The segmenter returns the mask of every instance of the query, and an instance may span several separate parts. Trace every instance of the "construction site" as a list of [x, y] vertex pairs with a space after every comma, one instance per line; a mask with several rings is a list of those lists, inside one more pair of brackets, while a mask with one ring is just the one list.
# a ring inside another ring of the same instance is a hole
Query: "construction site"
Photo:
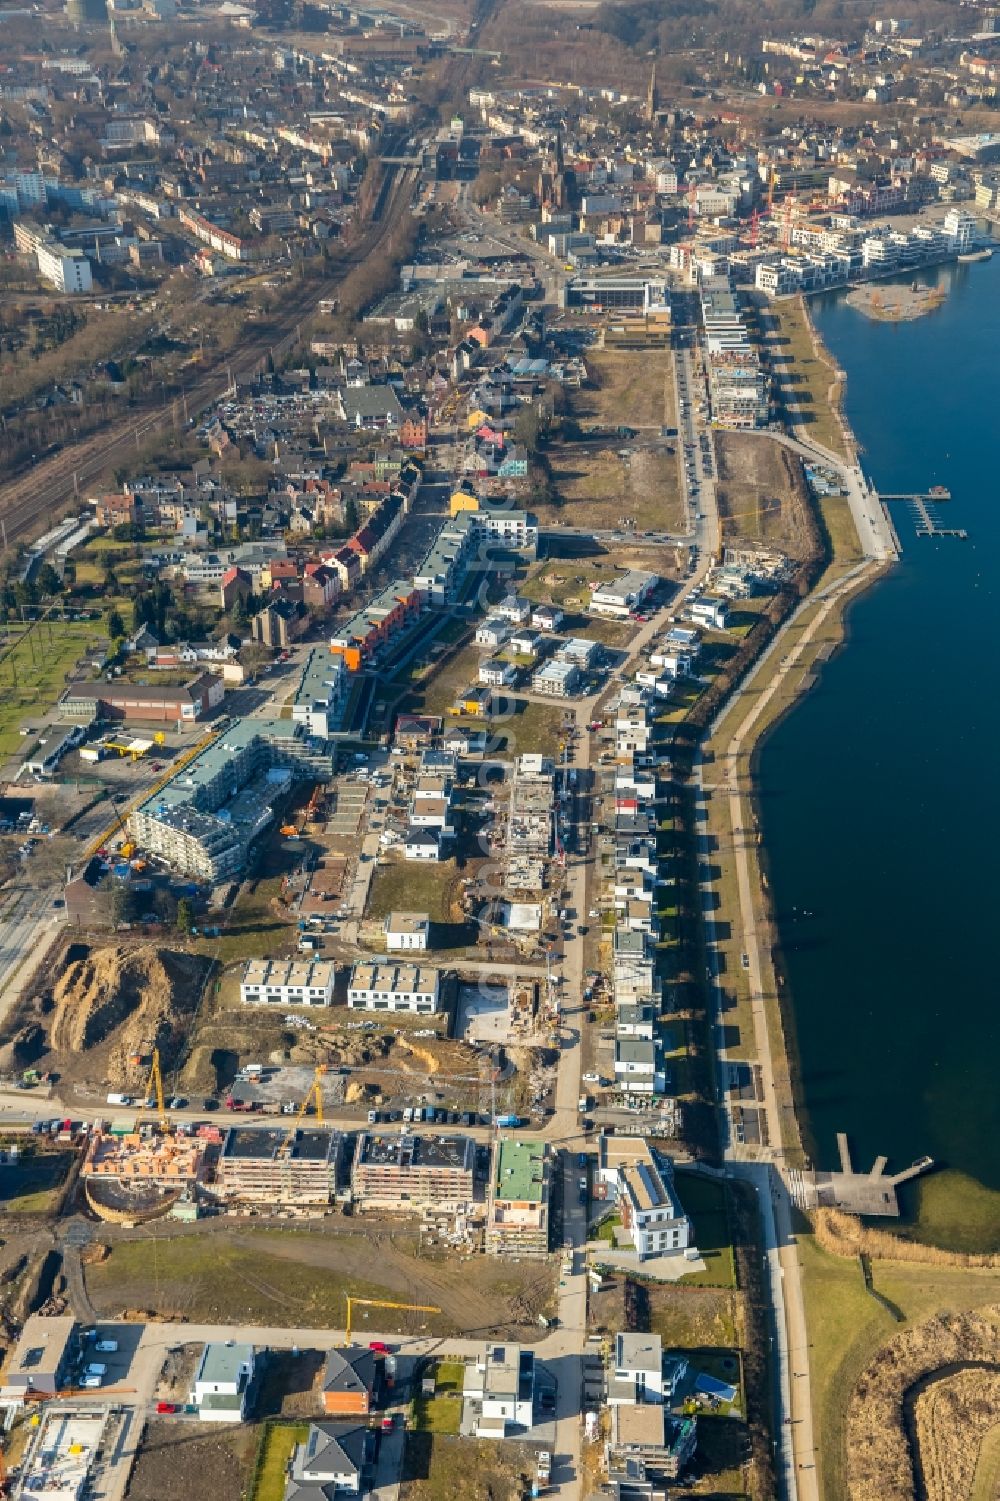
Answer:
[[103, 1084], [119, 1090], [137, 1091], [143, 1068], [133, 1060], [149, 1056], [154, 1045], [159, 1049], [164, 1069], [172, 1068], [182, 1048], [211, 966], [202, 956], [146, 944], [92, 946], [67, 943], [62, 962], [55, 970], [59, 977], [48, 991], [44, 983], [52, 980], [52, 971], [36, 976], [37, 989], [27, 995], [8, 1022], [9, 1044], [0, 1051], [0, 1066], [42, 1065], [72, 1082]]
[[22, 1462], [18, 1488], [21, 1495], [31, 1497], [35, 1501], [63, 1501], [83, 1495], [109, 1429], [118, 1426], [107, 1407], [88, 1407], [48, 1409], [42, 1414]]

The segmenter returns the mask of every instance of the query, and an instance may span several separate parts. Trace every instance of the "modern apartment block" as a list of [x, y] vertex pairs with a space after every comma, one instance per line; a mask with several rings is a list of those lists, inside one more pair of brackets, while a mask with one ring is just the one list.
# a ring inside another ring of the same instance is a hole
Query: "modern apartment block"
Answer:
[[534, 1257], [547, 1256], [549, 1245], [550, 1166], [545, 1143], [539, 1140], [500, 1138], [494, 1147], [484, 1250], [489, 1254]]
[[343, 1134], [336, 1130], [319, 1126], [296, 1129], [290, 1140], [288, 1127], [252, 1127], [234, 1126], [227, 1131], [220, 1151], [217, 1184], [222, 1198], [267, 1205], [329, 1204], [336, 1194], [338, 1169], [344, 1146]]
[[347, 1004], [352, 1009], [433, 1014], [438, 1010], [440, 977], [437, 970], [410, 964], [381, 964], [361, 963], [354, 966], [348, 987]]
[[432, 1205], [439, 1208], [462, 1211], [472, 1204], [474, 1196], [475, 1146], [471, 1139], [461, 1136], [420, 1136], [408, 1134], [383, 1135], [361, 1132], [358, 1137], [351, 1175], [353, 1199], [365, 1207], [407, 1210]]
[[631, 1239], [639, 1260], [687, 1250], [693, 1243], [691, 1223], [684, 1211], [675, 1189], [672, 1161], [642, 1138], [610, 1136], [602, 1133], [599, 1143], [598, 1180], [616, 1202], [623, 1230]]
[[305, 726], [288, 720], [255, 718], [233, 724], [134, 810], [128, 821], [130, 835], [148, 852], [165, 860], [177, 873], [214, 884], [240, 874], [246, 863], [252, 843], [273, 823], [275, 805], [298, 777], [327, 782], [333, 776], [333, 754], [324, 741], [312, 738]]
[[414, 951], [426, 951], [429, 945], [430, 918], [424, 913], [393, 911], [385, 918], [384, 929], [387, 952]]
[[332, 1003], [335, 979], [335, 965], [327, 961], [252, 959], [246, 963], [240, 987], [241, 1002], [250, 1005], [307, 1006], [327, 1007]]

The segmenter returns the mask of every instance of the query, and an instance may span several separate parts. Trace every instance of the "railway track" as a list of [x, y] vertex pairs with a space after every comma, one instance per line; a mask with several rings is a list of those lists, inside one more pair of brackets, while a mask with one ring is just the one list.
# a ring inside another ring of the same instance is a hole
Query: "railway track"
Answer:
[[[42, 521], [49, 525], [76, 499], [76, 486], [84, 487], [105, 469], [108, 463], [137, 451], [144, 439], [176, 423], [178, 397], [163, 406], [116, 421], [103, 430], [66, 446], [24, 475], [0, 485], [0, 512], [7, 543], [13, 543]], [[403, 171], [387, 166], [368, 230], [339, 266], [336, 274], [317, 288], [310, 306], [290, 308], [265, 335], [248, 341], [239, 351], [218, 361], [185, 392], [188, 414], [195, 418], [220, 399], [228, 386], [228, 374], [245, 381], [261, 370], [269, 357], [279, 361], [296, 339], [298, 326], [317, 310], [319, 302], [334, 295], [344, 278], [373, 254], [387, 238], [408, 201], [413, 182], [413, 169]]]

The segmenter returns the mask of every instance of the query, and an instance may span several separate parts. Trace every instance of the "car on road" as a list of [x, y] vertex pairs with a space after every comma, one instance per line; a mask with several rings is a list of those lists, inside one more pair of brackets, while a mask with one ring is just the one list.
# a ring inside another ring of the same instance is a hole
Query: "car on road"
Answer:
[[179, 1404], [173, 1402], [160, 1400], [156, 1403], [155, 1410], [158, 1415], [170, 1415], [179, 1412]]
[[382, 1419], [381, 1426], [382, 1433], [388, 1433], [392, 1431], [394, 1427], [394, 1415], [390, 1413], [385, 1415]]

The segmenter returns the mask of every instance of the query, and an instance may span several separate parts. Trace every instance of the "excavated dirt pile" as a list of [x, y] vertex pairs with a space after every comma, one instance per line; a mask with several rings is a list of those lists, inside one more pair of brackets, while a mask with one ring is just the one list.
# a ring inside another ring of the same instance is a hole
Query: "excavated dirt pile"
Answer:
[[162, 1067], [170, 1067], [179, 1049], [200, 995], [206, 971], [205, 959], [148, 946], [130, 948], [116, 947], [95, 948], [69, 965], [53, 989], [49, 1045], [58, 1054], [80, 1054], [107, 1049], [105, 1078], [113, 1085], [135, 1084], [135, 1068], [128, 1059], [159, 1047]]

